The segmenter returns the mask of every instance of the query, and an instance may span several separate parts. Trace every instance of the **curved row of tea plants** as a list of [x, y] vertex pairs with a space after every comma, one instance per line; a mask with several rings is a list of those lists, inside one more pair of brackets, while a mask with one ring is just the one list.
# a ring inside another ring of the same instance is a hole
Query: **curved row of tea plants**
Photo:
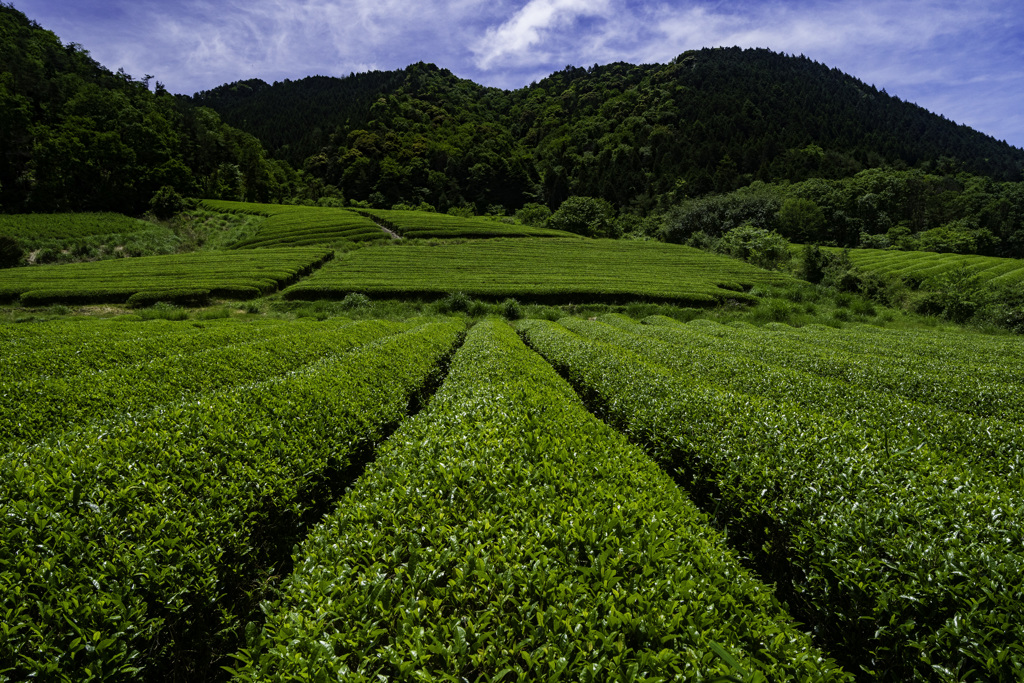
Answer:
[[896, 275], [909, 281], [920, 284], [929, 279], [960, 268], [965, 268], [972, 274], [991, 284], [1016, 284], [1024, 281], [1024, 260], [985, 256], [944, 253], [867, 249], [856, 249], [847, 252], [854, 267], [859, 270], [886, 275]]
[[750, 576], [677, 486], [641, 451], [587, 412], [567, 384], [539, 357], [527, 349], [506, 323], [490, 319], [475, 326], [454, 358], [449, 376], [424, 413], [404, 424], [384, 445], [375, 461], [331, 516], [312, 532], [298, 552], [295, 571], [283, 585], [283, 598], [271, 606], [264, 632], [252, 636], [237, 668], [236, 680], [658, 681], [727, 679], [748, 681], [849, 680], [792, 623], [766, 586]]
[[[885, 357], [846, 351], [810, 336], [790, 333], [788, 325], [762, 328], [743, 323], [724, 325], [710, 321], [701, 320], [689, 322], [686, 326], [716, 340], [715, 345], [738, 355], [763, 359], [827, 379], [835, 379], [880, 393], [902, 396], [912, 401], [934, 405], [966, 415], [1024, 422], [1024, 396], [1013, 376], [1018, 372], [1011, 366], [995, 364], [978, 364], [967, 360], [973, 345], [983, 344], [976, 336], [963, 338], [951, 335], [948, 347], [965, 357], [964, 362], [953, 362], [936, 356], [923, 357], [919, 354], [898, 354]], [[679, 323], [669, 318], [658, 318], [648, 322], [676, 327]]]
[[356, 474], [355, 467], [407, 413], [411, 400], [431, 384], [464, 330], [462, 322], [442, 320], [378, 340], [350, 353], [332, 354], [305, 369], [270, 380], [203, 396], [196, 401], [163, 406], [149, 414], [85, 429], [54, 442], [4, 454], [0, 469], [0, 678], [15, 680], [205, 680], [215, 676], [222, 655], [237, 648], [241, 633], [280, 572], [288, 570], [290, 548]]
[[128, 303], [133, 296], [150, 300], [171, 300], [182, 298], [195, 301], [210, 297], [245, 299], [272, 292], [321, 266], [333, 256], [333, 252], [315, 248], [284, 249], [219, 252], [214, 251], [0, 270], [0, 302], [18, 301], [26, 307], [53, 304]]
[[263, 204], [222, 200], [203, 200], [203, 208], [224, 213], [246, 213], [266, 217], [255, 235], [231, 245], [233, 249], [316, 245], [348, 241], [382, 240], [388, 237], [374, 221], [351, 210], [325, 207]]
[[269, 339], [254, 339], [241, 334], [228, 344], [143, 360], [98, 371], [57, 378], [33, 377], [0, 382], [0, 392], [6, 405], [16, 406], [15, 410], [0, 412], [0, 449], [10, 448], [15, 442], [32, 443], [87, 422], [137, 416], [159, 405], [191, 399], [213, 391], [269, 379], [300, 368], [327, 355], [339, 353], [403, 329], [407, 325], [377, 321], [350, 323], [329, 322], [294, 325], [283, 334], [272, 335]]
[[728, 528], [730, 540], [748, 554], [766, 580], [773, 581], [796, 617], [809, 624], [831, 653], [870, 681], [1013, 681], [1024, 667], [1024, 505], [1021, 501], [1022, 452], [1007, 453], [999, 475], [921, 443], [893, 449], [893, 432], [916, 429], [916, 425], [894, 425], [887, 430], [868, 429], [780, 398], [766, 398], [732, 391], [703, 380], [699, 372], [674, 371], [617, 346], [585, 339], [553, 322], [529, 321], [516, 324], [528, 341], [569, 378], [597, 412], [647, 448], [682, 479], [698, 501]]
[[7, 382], [65, 377], [87, 372], [96, 372], [176, 355], [184, 355], [243, 341], [253, 342], [293, 332], [294, 323], [309, 324], [310, 320], [289, 321], [285, 319], [269, 318], [253, 321], [236, 318], [226, 318], [194, 323], [156, 319], [141, 321], [127, 316], [110, 319], [78, 316], [61, 318], [29, 325], [0, 325], [0, 344], [4, 344], [4, 354], [0, 356], [0, 381]]
[[508, 237], [555, 237], [568, 238], [577, 237], [572, 233], [559, 230], [506, 223], [486, 217], [462, 217], [424, 211], [402, 210], [360, 209], [358, 213], [373, 220], [380, 225], [403, 237], [422, 239], [487, 238]]
[[[595, 321], [566, 318], [559, 323], [585, 338], [606, 342], [634, 352], [647, 359], [721, 388], [774, 400], [781, 400], [801, 410], [820, 412], [860, 428], [880, 430], [889, 436], [888, 447], [894, 451], [926, 444], [955, 462], [969, 462], [996, 475], [1024, 451], [1024, 427], [1021, 423], [990, 418], [979, 418], [932, 405], [912, 401], [893, 393], [877, 391], [836, 379], [823, 377], [773, 363], [771, 335], [766, 332], [760, 355], [732, 350], [718, 336], [701, 333], [708, 326], [695, 324], [679, 325], [665, 319], [663, 324], [640, 325], [625, 316], [607, 315]], [[815, 336], [807, 341], [822, 349], [825, 343]], [[884, 358], [876, 361], [884, 367]]]
[[368, 247], [339, 255], [337, 259], [304, 281], [285, 290], [284, 297], [290, 299], [340, 299], [353, 291], [373, 297], [439, 297], [451, 292], [461, 292], [474, 297], [552, 303], [611, 302], [644, 300], [673, 302], [682, 305], [706, 306], [730, 300], [751, 301], [755, 299], [744, 291], [752, 287], [788, 281], [788, 276], [755, 268], [744, 262], [682, 246], [651, 242], [577, 239], [497, 239], [438, 245], [412, 244]]
[[922, 358], [928, 365], [941, 364], [957, 367], [967, 365], [989, 377], [1015, 382], [1024, 380], [1024, 370], [1017, 366], [1024, 362], [1024, 345], [1020, 344], [1018, 337], [981, 335], [973, 332], [948, 328], [940, 330], [928, 329], [897, 329], [866, 325], [848, 326], [840, 329], [821, 325], [798, 327], [777, 323], [769, 323], [762, 328], [777, 334], [785, 334], [812, 343], [824, 343], [843, 352], [901, 359]]

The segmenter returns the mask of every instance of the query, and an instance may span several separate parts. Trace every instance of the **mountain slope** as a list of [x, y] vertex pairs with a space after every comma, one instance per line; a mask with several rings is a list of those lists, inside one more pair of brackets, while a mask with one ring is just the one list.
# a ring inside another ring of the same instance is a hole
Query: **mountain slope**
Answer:
[[342, 79], [316, 77], [285, 83], [241, 82], [196, 95], [194, 101], [218, 110], [228, 122], [260, 137], [275, 153], [345, 191], [346, 196], [385, 206], [395, 202], [428, 202], [441, 209], [469, 202], [481, 209], [498, 202], [510, 210], [532, 200], [555, 207], [570, 195], [598, 196], [641, 215], [670, 205], [682, 197], [729, 191], [757, 179], [769, 181], [848, 177], [863, 169], [889, 165], [962, 170], [1000, 180], [1020, 180], [1024, 151], [934, 114], [812, 60], [755, 49], [728, 48], [686, 52], [667, 65], [613, 64], [586, 69], [569, 67], [523, 89], [509, 92], [482, 87], [429, 64], [415, 64], [402, 71], [353, 75]]
[[256, 138], [224, 124], [213, 110], [195, 107], [187, 98], [173, 97], [157, 82], [155, 92], [150, 92], [148, 78], [138, 81], [122, 71], [113, 73], [93, 60], [87, 51], [75, 44], [63, 45], [60, 39], [11, 6], [0, 4], [0, 211], [113, 211], [135, 214], [144, 212], [155, 192], [167, 184], [183, 194], [266, 201], [294, 195], [298, 176], [287, 165], [269, 157]]

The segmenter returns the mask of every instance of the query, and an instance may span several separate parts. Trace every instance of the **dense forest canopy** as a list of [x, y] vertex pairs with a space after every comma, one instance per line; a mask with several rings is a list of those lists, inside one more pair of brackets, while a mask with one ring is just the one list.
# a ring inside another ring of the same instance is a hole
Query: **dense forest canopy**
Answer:
[[604, 198], [619, 210], [643, 215], [666, 209], [684, 198], [731, 191], [754, 182], [799, 182], [811, 178], [842, 179], [872, 167], [921, 168], [929, 172], [966, 172], [1002, 181], [1019, 181], [1024, 167], [1024, 151], [924, 110], [808, 58], [783, 55], [766, 50], [730, 48], [686, 52], [668, 65], [613, 64], [588, 68], [569, 67], [525, 88], [510, 92], [482, 87], [429, 64], [415, 64], [402, 71], [350, 75], [347, 79], [318, 77], [272, 84], [248, 80], [196, 94], [193, 101], [219, 111], [227, 122], [257, 135], [273, 153], [343, 191], [346, 197], [379, 205], [426, 202], [441, 210], [468, 203], [481, 212], [498, 203], [510, 211], [532, 201], [556, 208], [570, 195]]
[[86, 50], [75, 44], [64, 45], [56, 35], [44, 29], [11, 6], [0, 3], [0, 210], [7, 212], [32, 211], [114, 211], [141, 214], [161, 187], [168, 186], [183, 194], [269, 201], [295, 195], [300, 177], [286, 164], [270, 157], [256, 137], [225, 124], [214, 110], [194, 106], [188, 99], [171, 95], [158, 81], [150, 91], [150, 75], [138, 80], [120, 70], [115, 74], [94, 61]]

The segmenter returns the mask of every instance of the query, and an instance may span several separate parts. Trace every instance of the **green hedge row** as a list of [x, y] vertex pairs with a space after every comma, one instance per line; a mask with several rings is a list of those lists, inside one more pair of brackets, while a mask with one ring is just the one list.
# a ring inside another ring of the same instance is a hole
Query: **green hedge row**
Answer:
[[785, 282], [788, 276], [757, 269], [743, 262], [681, 246], [649, 242], [576, 239], [514, 239], [509, 238], [437, 244], [421, 243], [373, 246], [346, 252], [304, 281], [284, 291], [286, 299], [342, 298], [352, 291], [374, 296], [409, 297], [438, 297], [453, 292], [497, 300], [513, 297], [521, 301], [555, 304], [594, 302], [620, 303], [641, 301], [673, 303], [690, 306], [708, 306], [727, 301], [752, 301], [757, 298], [743, 290], [757, 285]]
[[[709, 325], [671, 324], [641, 325], [624, 316], [606, 315], [594, 321], [567, 318], [559, 323], [586, 338], [614, 344], [681, 373], [699, 378], [702, 384], [714, 385], [727, 390], [785, 402], [800, 410], [822, 413], [863, 429], [882, 430], [888, 435], [890, 449], [900, 450], [924, 444], [955, 463], [967, 462], [999, 474], [1024, 448], [1024, 426], [1016, 422], [970, 416], [938, 406], [910, 400], [897, 394], [874, 390], [832, 378], [827, 378], [772, 362], [775, 334], [767, 331], [759, 333], [766, 338], [758, 355], [752, 350], [729, 352], [730, 344], [721, 336], [702, 333]], [[827, 347], [832, 335], [822, 336], [815, 334], [806, 339], [809, 353]], [[874, 357], [878, 366], [885, 367], [889, 361], [884, 357]]]
[[315, 248], [300, 248], [215, 252], [204, 252], [10, 269], [0, 271], [0, 301], [9, 302], [18, 299], [23, 306], [62, 304], [123, 303], [138, 292], [148, 299], [150, 292], [180, 292], [182, 301], [190, 298], [182, 290], [209, 290], [211, 296], [249, 298], [285, 287], [314, 271], [333, 257], [333, 252]]
[[113, 419], [126, 413], [139, 414], [161, 405], [201, 396], [206, 393], [241, 384], [265, 380], [302, 367], [323, 358], [339, 354], [383, 336], [403, 330], [403, 324], [374, 321], [352, 323], [328, 321], [316, 326], [296, 326], [291, 333], [248, 343], [243, 341], [220, 347], [140, 361], [136, 364], [62, 378], [31, 377], [19, 382], [6, 382], [2, 385], [5, 401], [12, 409], [0, 412], [0, 446], [9, 447], [18, 442], [31, 443], [91, 421]]
[[208, 680], [217, 678], [224, 653], [235, 650], [248, 622], [258, 618], [258, 605], [290, 563], [289, 550], [357, 471], [354, 467], [406, 414], [411, 400], [429, 385], [464, 330], [460, 322], [428, 323], [406, 332], [381, 339], [348, 354], [327, 357], [301, 371], [163, 408], [147, 416], [131, 416], [46, 445], [7, 453], [0, 464], [0, 679], [65, 681]]
[[1024, 509], [1020, 497], [1019, 450], [998, 475], [903, 435], [898, 449], [892, 434], [915, 431], [916, 425], [891, 425], [889, 430], [870, 430], [787, 401], [733, 392], [702, 381], [700, 373], [673, 371], [614, 345], [585, 339], [554, 323], [527, 321], [518, 326], [529, 342], [563, 372], [601, 415], [650, 449], [729, 530], [730, 540], [750, 556], [765, 579], [774, 582], [798, 619], [809, 624], [829, 652], [871, 681], [1012, 681], [1024, 670]]
[[[128, 306], [138, 308], [149, 306], [161, 302], [184, 306], [205, 306], [209, 301], [211, 293], [209, 289], [188, 288], [182, 289], [147, 291], [136, 292], [129, 297], [126, 302]], [[258, 296], [258, 290], [251, 288], [256, 291]]]
[[550, 237], [573, 238], [577, 236], [572, 233], [552, 229], [510, 224], [484, 217], [475, 217], [467, 218], [435, 213], [419, 211], [371, 209], [373, 210], [358, 210], [358, 213], [404, 237], [417, 238], [486, 238], [509, 237]]
[[[779, 364], [830, 380], [836, 380], [880, 393], [901, 396], [910, 401], [930, 404], [967, 415], [1024, 422], [1024, 395], [1013, 375], [1021, 376], [1014, 364], [998, 364], [988, 367], [969, 361], [971, 349], [981, 343], [975, 335], [965, 338], [950, 334], [947, 349], [959, 349], [960, 361], [953, 358], [923, 357], [919, 354], [901, 353], [882, 359], [859, 351], [848, 352], [824, 342], [820, 343], [794, 335], [744, 324], [726, 326], [710, 321], [694, 321], [687, 326], [719, 339], [738, 354], [763, 357], [768, 353]], [[663, 317], [650, 322], [677, 327], [680, 323]]]
[[126, 318], [95, 318], [88, 315], [26, 325], [0, 325], [0, 342], [4, 347], [4, 353], [0, 355], [0, 386], [31, 379], [38, 380], [68, 377], [82, 373], [113, 369], [146, 361], [150, 362], [174, 355], [186, 355], [230, 344], [261, 341], [278, 335], [296, 332], [313, 321], [305, 319], [293, 322], [282, 319], [266, 318], [251, 320], [231, 318], [213, 320], [200, 323], [160, 320], [130, 321]]
[[261, 633], [253, 632], [236, 668], [236, 680], [421, 680], [480, 681], [849, 680], [793, 624], [766, 586], [746, 572], [677, 486], [645, 454], [587, 412], [569, 387], [501, 321], [488, 320], [473, 327], [445, 382], [425, 412], [403, 425], [386, 443], [351, 492], [298, 549], [295, 572], [286, 581]]

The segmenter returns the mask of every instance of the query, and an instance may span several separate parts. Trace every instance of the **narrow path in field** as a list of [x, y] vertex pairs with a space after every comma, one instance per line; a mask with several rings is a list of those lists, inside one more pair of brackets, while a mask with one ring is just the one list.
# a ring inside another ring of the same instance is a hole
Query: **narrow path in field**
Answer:
[[392, 239], [400, 239], [401, 235], [388, 228], [379, 218], [370, 213], [359, 211], [360, 215], [370, 219], [379, 226], [381, 230], [390, 235]]

